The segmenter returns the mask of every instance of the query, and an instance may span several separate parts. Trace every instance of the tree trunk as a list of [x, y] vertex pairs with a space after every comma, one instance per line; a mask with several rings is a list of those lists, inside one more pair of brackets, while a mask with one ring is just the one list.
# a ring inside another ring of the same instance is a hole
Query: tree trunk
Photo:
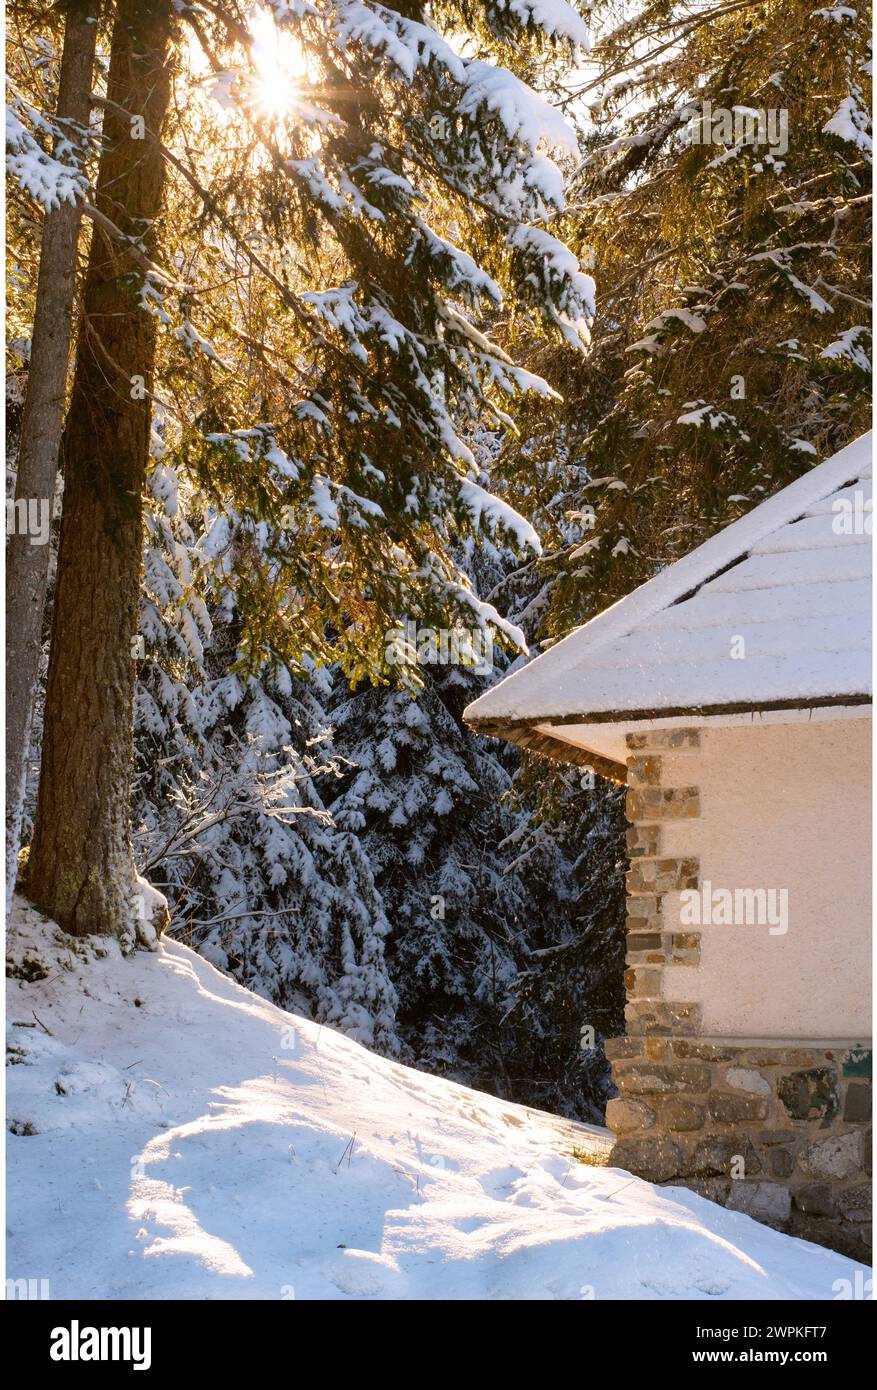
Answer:
[[[65, 203], [44, 215], [29, 371], [20, 438], [15, 497], [17, 523], [7, 545], [6, 605], [6, 848], [7, 906], [15, 885], [35, 688], [38, 676], [50, 551], [49, 525], [52, 510], [69, 359], [81, 205]], [[100, 0], [80, 0], [66, 16], [56, 115], [73, 136], [77, 127], [87, 131]], [[20, 524], [27, 518], [38, 523], [39, 532]]]
[[163, 159], [158, 142], [169, 99], [172, 0], [119, 0], [113, 34], [102, 154], [96, 192], [97, 208], [140, 245], [139, 255], [95, 224], [86, 281], [72, 397], [61, 445], [65, 487], [55, 598], [38, 805], [28, 872], [28, 895], [66, 930], [77, 935], [95, 932], [132, 939], [134, 874], [129, 817], [134, 686], [139, 624], [143, 489], [149, 452], [150, 406], [155, 347], [155, 319], [139, 306], [143, 252], [150, 256], [162, 200]]

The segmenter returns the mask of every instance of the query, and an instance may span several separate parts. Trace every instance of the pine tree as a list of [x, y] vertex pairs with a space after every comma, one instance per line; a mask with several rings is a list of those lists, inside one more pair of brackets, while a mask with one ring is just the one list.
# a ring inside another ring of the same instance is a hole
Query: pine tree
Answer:
[[337, 741], [352, 768], [330, 809], [338, 825], [357, 837], [372, 866], [392, 932], [388, 945], [389, 966], [399, 994], [399, 1026], [410, 1059], [430, 1071], [450, 1074], [506, 1095], [508, 1091], [502, 1018], [508, 1007], [522, 931], [520, 883], [503, 877], [498, 842], [510, 821], [497, 805], [510, 780], [488, 759], [480, 756], [445, 702], [459, 678], [451, 669], [438, 678], [431, 672], [417, 700], [407, 691], [361, 690], [332, 709]]
[[137, 756], [132, 820], [138, 867], [167, 897], [174, 917], [173, 933], [248, 986], [283, 1007], [330, 1024], [383, 1052], [396, 1053], [395, 997], [382, 952], [388, 925], [369, 865], [355, 837], [336, 828], [320, 791], [338, 776], [329, 720], [321, 703], [331, 696], [331, 677], [325, 669], [296, 674], [281, 665], [248, 674], [241, 660], [242, 619], [235, 606], [240, 580], [224, 563], [229, 551], [247, 558], [256, 539], [239, 517], [218, 518], [203, 498], [182, 484], [166, 457], [166, 441], [158, 436], [150, 479], [141, 627], [145, 652], [138, 683], [135, 727]]
[[9, 142], [12, 168], [44, 210], [27, 379], [17, 445], [14, 504], [15, 520], [6, 555], [6, 841], [7, 908], [15, 885], [34, 701], [39, 668], [50, 555], [50, 524], [55, 501], [56, 475], [68, 371], [82, 196], [89, 145], [90, 99], [100, 5], [94, 0], [82, 0], [67, 7], [54, 119], [44, 125], [53, 142], [51, 154], [40, 145], [26, 123], [33, 110], [22, 93], [13, 88]]
[[548, 634], [561, 635], [868, 428], [870, 407], [870, 177], [868, 13], [846, 7], [815, 9], [801, 0], [746, 0], [701, 10], [663, 0], [644, 0], [619, 21], [613, 4], [594, 6], [593, 21], [605, 31], [594, 48], [594, 68], [569, 87], [570, 110], [581, 112], [581, 163], [571, 180], [569, 211], [558, 227], [599, 279], [602, 306], [587, 360], [533, 344], [526, 360], [563, 393], [565, 406], [551, 412], [527, 411], [517, 420], [526, 443], [515, 466], [526, 480], [534, 466], [548, 469], [563, 451], [581, 472], [565, 506], [570, 516], [588, 517], [588, 532], [570, 537], [535, 565], [548, 586]]
[[[577, 769], [550, 764], [544, 759], [527, 754], [515, 784], [514, 806], [521, 816], [507, 870], [525, 878], [537, 908], [527, 935], [528, 952], [515, 985], [516, 1006], [510, 1020], [515, 1026], [520, 1060], [528, 1063], [521, 1097], [547, 1110], [602, 1124], [606, 1102], [614, 1092], [602, 1042], [624, 1032], [625, 878], [623, 791]], [[562, 910], [557, 911], [558, 884], [563, 883]]]
[[[504, 419], [499, 394], [549, 388], [519, 367], [478, 326], [479, 308], [506, 299], [507, 313], [534, 313], [579, 350], [593, 310], [592, 284], [562, 243], [541, 226], [562, 204], [561, 176], [546, 151], [571, 144], [568, 125], [523, 83], [488, 59], [512, 53], [515, 35], [532, 61], [548, 47], [582, 45], [587, 37], [578, 16], [564, 4], [482, 5], [473, 19], [483, 57], [460, 58], [438, 31], [473, 22], [468, 7], [440, 6], [433, 16], [342, 2], [320, 12], [276, 1], [274, 16], [305, 68], [295, 95], [274, 106], [244, 9], [232, 3], [183, 7], [180, 20], [195, 39], [179, 52], [185, 101], [174, 101], [174, 128], [162, 136], [171, 35], [170, 8], [154, 6], [147, 15], [117, 6], [97, 196], [101, 232], [94, 237], [64, 454], [66, 494], [48, 691], [45, 745], [28, 889], [68, 929], [128, 932], [132, 872], [127, 815], [132, 663], [150, 393], [165, 400], [182, 425], [173, 463], [197, 481], [219, 514], [247, 515], [262, 531], [238, 598], [242, 660], [250, 671], [332, 657], [354, 678], [380, 671], [387, 620], [411, 612], [427, 621], [467, 618], [485, 631], [502, 620], [480, 605], [450, 552], [463, 532], [504, 530], [519, 547], [538, 545], [532, 527], [483, 487], [455, 422], [482, 412]], [[141, 158], [130, 160], [131, 123], [144, 116]], [[157, 227], [163, 168], [171, 169], [166, 218]], [[141, 400], [123, 396], [133, 377], [144, 384]], [[73, 729], [68, 710], [93, 711]], [[208, 137], [223, 121], [223, 148]]]
[[155, 133], [161, 129], [170, 94], [169, 65], [172, 5], [163, 1], [145, 9], [134, 0], [119, 0], [114, 24], [102, 149], [96, 195], [96, 209], [119, 229], [121, 241], [99, 228], [94, 233], [86, 278], [72, 396], [63, 437], [64, 503], [56, 584], [38, 802], [28, 868], [28, 892], [64, 929], [76, 934], [96, 931], [131, 938], [134, 871], [128, 828], [135, 643], [139, 625], [139, 592], [142, 525], [140, 503], [147, 463], [155, 330], [153, 320], [138, 310], [137, 272], [154, 245], [153, 223], [161, 207], [163, 164], [157, 142], [140, 138], [139, 122]]
[[[514, 751], [485, 740], [512, 774], [509, 802], [514, 827], [501, 846], [507, 874], [519, 878], [533, 903], [506, 1025], [514, 1037], [516, 1098], [578, 1118], [602, 1123], [605, 1101], [612, 1094], [609, 1068], [602, 1047], [603, 1038], [623, 1032], [625, 931], [623, 793], [589, 770], [575, 769], [534, 754]], [[498, 488], [533, 518], [545, 545], [541, 556], [521, 560], [483, 544], [471, 559], [478, 590], [520, 628], [533, 655], [549, 631], [555, 590], [563, 575], [565, 551], [586, 541], [593, 518], [580, 500], [588, 480], [567, 427], [557, 429], [553, 456], [542, 457], [539, 448], [506, 432], [479, 432], [473, 442], [479, 457], [487, 461]]]
[[[150, 479], [142, 629], [147, 647], [138, 688], [134, 822], [137, 863], [172, 903], [175, 933], [251, 988], [282, 1005], [336, 1026], [380, 1050], [523, 1102], [598, 1120], [607, 1088], [599, 1035], [609, 1030], [621, 989], [618, 830], [596, 790], [567, 787], [561, 814], [544, 811], [545, 773], [519, 783], [517, 750], [476, 737], [462, 725], [461, 710], [488, 678], [459, 666], [426, 665], [423, 692], [386, 686], [349, 693], [342, 673], [313, 670], [299, 677], [283, 669], [247, 676], [240, 660], [239, 576], [227, 567], [226, 556], [247, 557], [256, 538], [241, 518], [221, 518], [178, 478], [167, 458], [174, 430], [165, 422]], [[486, 541], [468, 544], [459, 559], [477, 595], [496, 583], [516, 559]], [[497, 439], [480, 435], [472, 445], [486, 463]], [[596, 1025], [596, 1047], [583, 1047], [581, 1029]]]

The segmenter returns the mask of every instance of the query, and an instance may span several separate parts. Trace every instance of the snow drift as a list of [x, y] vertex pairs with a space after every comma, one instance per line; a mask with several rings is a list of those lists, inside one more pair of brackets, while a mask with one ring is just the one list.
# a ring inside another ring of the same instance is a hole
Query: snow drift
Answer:
[[30, 908], [18, 905], [9, 934], [8, 1064], [9, 1278], [47, 1280], [54, 1299], [832, 1299], [835, 1281], [853, 1278], [855, 1265], [837, 1254], [783, 1235], [680, 1189], [656, 1188], [624, 1172], [579, 1161], [575, 1150], [589, 1148], [589, 1130], [378, 1058], [340, 1034], [290, 1015], [249, 993], [177, 942], [123, 958], [114, 943], [98, 937], [76, 942]]

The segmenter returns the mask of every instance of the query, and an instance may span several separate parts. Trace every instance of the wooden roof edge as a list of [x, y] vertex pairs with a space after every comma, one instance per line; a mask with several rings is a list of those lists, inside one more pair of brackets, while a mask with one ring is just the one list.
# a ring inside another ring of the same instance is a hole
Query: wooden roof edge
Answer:
[[693, 719], [743, 713], [766, 713], [775, 711], [871, 705], [871, 694], [861, 694], [767, 701], [758, 703], [744, 702], [674, 708], [599, 712], [556, 716], [546, 715], [533, 719], [518, 719], [507, 717], [471, 717], [464, 720], [476, 734], [503, 739], [553, 760], [592, 768], [601, 776], [617, 784], [625, 784], [627, 780], [627, 765], [584, 747], [553, 736], [536, 726], [546, 723], [557, 725], [644, 722], [653, 722], [664, 719]]
[[670, 718], [675, 719], [705, 718], [742, 713], [764, 713], [822, 708], [871, 705], [873, 697], [870, 691], [812, 697], [793, 697], [780, 699], [737, 701], [711, 704], [596, 711], [561, 714], [546, 713], [522, 719], [505, 716], [479, 716], [465, 717], [465, 721], [475, 732], [490, 733], [494, 727], [504, 729], [500, 736], [508, 737], [507, 728], [545, 724], [559, 726], [577, 724], [625, 724], [633, 722], [653, 722]]
[[505, 739], [528, 751], [544, 756], [552, 760], [591, 768], [600, 776], [616, 784], [625, 785], [627, 781], [627, 766], [583, 747], [545, 733], [526, 721], [494, 719], [466, 721], [476, 734]]

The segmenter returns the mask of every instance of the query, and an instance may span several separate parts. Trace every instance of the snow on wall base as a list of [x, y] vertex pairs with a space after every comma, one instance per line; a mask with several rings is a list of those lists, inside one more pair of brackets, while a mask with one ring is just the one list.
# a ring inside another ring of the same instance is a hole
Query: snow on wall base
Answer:
[[683, 1185], [730, 1209], [741, 1211], [778, 1229], [859, 1259], [871, 1259], [870, 1121], [871, 1117], [871, 1045], [757, 1042], [747, 1040], [628, 1036], [605, 1041], [605, 1047], [620, 1095], [607, 1106], [607, 1123], [617, 1136], [608, 1162], [658, 1184]]

